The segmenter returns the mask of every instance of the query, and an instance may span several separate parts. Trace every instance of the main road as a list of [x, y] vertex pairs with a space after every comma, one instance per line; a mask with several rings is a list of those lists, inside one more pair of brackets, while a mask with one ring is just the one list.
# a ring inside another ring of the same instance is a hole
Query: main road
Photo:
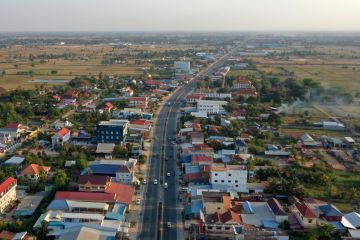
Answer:
[[[188, 84], [177, 89], [164, 103], [157, 116], [153, 131], [153, 135], [152, 144], [149, 157], [148, 180], [145, 187], [144, 202], [141, 219], [140, 228], [141, 232], [139, 234], [138, 239], [145, 240], [163, 239], [165, 240], [184, 239], [183, 232], [181, 209], [177, 200], [178, 194], [178, 173], [176, 153], [176, 146], [172, 145], [171, 142], [177, 130], [177, 122], [181, 106], [181, 101], [193, 90], [196, 85], [196, 80], [201, 77], [209, 75], [215, 70], [223, 65], [230, 53], [228, 53], [198, 73], [191, 79]], [[163, 183], [167, 181], [168, 188], [164, 190]], [[167, 221], [173, 225], [169, 228], [166, 225]], [[153, 183], [156, 178], [159, 184]], [[160, 223], [159, 215], [162, 218]], [[170, 177], [165, 176], [170, 173]]]

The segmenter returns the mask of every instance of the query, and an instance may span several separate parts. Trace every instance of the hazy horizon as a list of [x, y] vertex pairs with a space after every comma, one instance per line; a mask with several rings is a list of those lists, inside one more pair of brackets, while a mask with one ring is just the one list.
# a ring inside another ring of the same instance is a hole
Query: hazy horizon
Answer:
[[340, 31], [353, 32], [360, 31], [360, 0], [275, 0], [271, 1], [265, 0], [134, 0], [50, 0], [14, 0], [8, 1], [2, 0], [0, 4], [2, 11], [0, 18], [0, 32], [123, 32], [137, 32], [148, 31], [165, 32], [169, 31], [178, 32], [214, 32], [218, 31], [233, 32], [263, 31], [274, 32], [315, 32], [324, 31], [336, 32]]

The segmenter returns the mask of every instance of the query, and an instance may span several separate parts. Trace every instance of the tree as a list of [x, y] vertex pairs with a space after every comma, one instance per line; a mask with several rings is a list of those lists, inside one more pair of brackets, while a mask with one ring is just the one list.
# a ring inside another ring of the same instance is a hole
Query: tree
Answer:
[[87, 157], [85, 154], [81, 152], [79, 155], [79, 157], [76, 162], [76, 166], [80, 169], [84, 169], [85, 168], [88, 166], [88, 162]]
[[55, 75], [59, 72], [56, 70], [51, 70], [51, 74], [54, 75]]
[[146, 157], [144, 155], [140, 155], [138, 161], [140, 165], [145, 164], [146, 160]]
[[120, 145], [116, 145], [118, 146], [115, 146], [113, 153], [115, 157], [125, 158], [129, 156], [128, 155], [129, 152], [127, 147]]
[[39, 225], [36, 229], [36, 236], [38, 240], [43, 240], [47, 239], [47, 234], [49, 233], [48, 228], [48, 222], [44, 221], [42, 221], [40, 227]]
[[56, 186], [56, 187], [60, 188], [64, 188], [67, 184], [68, 180], [68, 177], [65, 171], [63, 170], [58, 170], [55, 174], [54, 183]]
[[238, 106], [236, 102], [234, 101], [230, 101], [230, 103], [229, 101], [225, 107], [225, 110], [228, 112], [232, 112], [237, 109], [238, 109]]

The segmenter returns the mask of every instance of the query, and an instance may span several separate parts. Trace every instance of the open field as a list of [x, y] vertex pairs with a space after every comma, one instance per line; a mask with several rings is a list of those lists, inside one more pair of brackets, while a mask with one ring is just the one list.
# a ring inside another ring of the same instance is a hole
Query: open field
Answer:
[[[6, 89], [13, 89], [19, 86], [26, 88], [30, 88], [34, 87], [33, 79], [52, 79], [69, 80], [81, 75], [97, 75], [101, 72], [108, 75], [113, 75], [126, 76], [130, 75], [134, 77], [141, 76], [144, 68], [152, 67], [152, 62], [146, 62], [138, 63], [136, 55], [145, 52], [160, 52], [180, 50], [196, 49], [196, 46], [182, 45], [132, 45], [127, 48], [115, 48], [109, 45], [73, 45], [55, 46], [55, 45], [36, 47], [13, 46], [8, 48], [0, 48], [0, 86]], [[102, 60], [104, 60], [104, 56], [118, 56], [126, 60], [126, 63], [112, 64], [101, 64]], [[45, 60], [40, 60], [40, 55], [46, 55]], [[4, 69], [6, 74], [1, 77], [1, 74]]]

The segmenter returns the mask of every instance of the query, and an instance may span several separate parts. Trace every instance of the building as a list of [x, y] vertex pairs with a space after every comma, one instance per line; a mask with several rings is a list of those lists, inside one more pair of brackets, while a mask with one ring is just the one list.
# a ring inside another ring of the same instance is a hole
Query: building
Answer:
[[295, 205], [294, 212], [295, 216], [303, 228], [316, 228], [318, 224], [318, 217], [313, 209], [311, 209], [309, 205], [305, 203], [296, 202]]
[[45, 176], [47, 177], [51, 169], [51, 167], [47, 166], [41, 166], [37, 164], [32, 164], [25, 166], [20, 172], [17, 177], [24, 177], [28, 179], [34, 180], [38, 180], [41, 176]]
[[109, 121], [103, 121], [99, 123], [96, 127], [97, 141], [101, 143], [112, 143], [119, 144], [124, 141], [124, 139], [128, 131], [129, 120], [116, 120], [112, 119]]
[[191, 132], [190, 135], [191, 140], [191, 144], [195, 145], [198, 144], [204, 144], [204, 133], [202, 132]]
[[185, 59], [182, 61], [175, 61], [174, 64], [174, 69], [176, 73], [188, 73], [186, 74], [190, 73], [191, 70], [191, 66], [190, 61], [186, 61]]
[[0, 128], [0, 136], [4, 136], [1, 138], [5, 138], [13, 143], [20, 142], [21, 142], [21, 133], [24, 133], [25, 131], [22, 126], [21, 124], [15, 123], [10, 123], [5, 126], [6, 127]]
[[275, 217], [275, 219], [277, 223], [281, 223], [287, 220], [288, 220], [288, 215], [284, 210], [278, 200], [274, 198], [270, 198], [267, 202], [268, 205], [272, 212]]
[[130, 107], [143, 108], [147, 108], [149, 99], [147, 98], [149, 97], [129, 97], [128, 99], [127, 97], [128, 103], [128, 104]]
[[112, 164], [95, 164], [90, 166], [91, 171], [94, 175], [107, 176], [114, 177], [116, 182], [118, 182], [126, 184], [130, 184], [134, 182], [135, 180], [134, 172], [134, 168], [130, 168], [130, 167], [126, 165]]
[[99, 175], [80, 175], [78, 179], [78, 191], [91, 192], [104, 192], [107, 187], [111, 184], [111, 177], [107, 176]]
[[9, 177], [0, 184], [0, 213], [3, 213], [6, 208], [15, 200], [16, 200], [16, 192], [17, 182], [15, 178]]
[[151, 127], [151, 122], [149, 120], [141, 119], [132, 119], [129, 125], [129, 129], [135, 131], [150, 131]]
[[247, 176], [248, 174], [246, 166], [236, 165], [218, 166], [214, 166], [214, 164], [211, 168], [210, 173], [211, 173], [210, 177], [210, 181], [213, 186], [214, 189], [229, 190], [233, 190], [237, 192], [248, 192], [247, 185]]
[[206, 100], [198, 100], [197, 103], [197, 112], [205, 112], [209, 114], [215, 114], [224, 113], [226, 112], [224, 108], [224, 107], [227, 103], [226, 101], [222, 101]]
[[70, 140], [71, 136], [71, 131], [67, 128], [63, 128], [57, 132], [51, 137], [52, 141], [52, 146], [53, 148], [58, 144], [62, 145]]
[[239, 76], [235, 81], [234, 79], [233, 85], [233, 89], [247, 89], [254, 88], [254, 87], [251, 82], [248, 78], [243, 76]]

